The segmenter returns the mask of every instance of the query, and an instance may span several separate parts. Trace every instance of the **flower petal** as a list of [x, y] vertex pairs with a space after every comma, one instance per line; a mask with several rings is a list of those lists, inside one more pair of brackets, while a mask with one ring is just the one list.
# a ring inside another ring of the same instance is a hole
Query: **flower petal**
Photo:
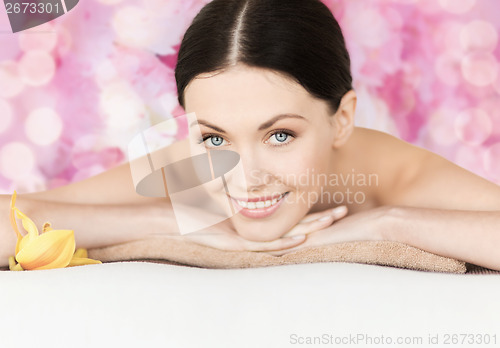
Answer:
[[71, 230], [51, 230], [39, 236], [25, 245], [16, 256], [16, 259], [21, 265], [25, 269], [33, 270], [38, 269], [43, 269], [62, 268], [67, 266], [72, 258], [75, 250], [75, 243], [74, 232]]
[[9, 269], [12, 271], [23, 271], [23, 269], [20, 264], [16, 263], [15, 258], [12, 256], [10, 256], [9, 259]]
[[83, 258], [87, 258], [88, 256], [88, 254], [87, 249], [83, 248], [78, 248], [75, 252], [73, 256], [74, 257]]
[[[28, 235], [25, 236], [20, 239], [22, 240], [18, 240], [18, 245], [17, 249], [20, 250], [21, 250], [29, 243], [30, 239]], [[17, 252], [16, 255], [18, 254]]]
[[76, 266], [91, 264], [102, 264], [102, 262], [101, 261], [88, 258], [74, 257], [73, 257], [67, 267], [71, 267]]
[[19, 245], [23, 237], [18, 228], [17, 223], [15, 217], [15, 203], [17, 195], [16, 191], [15, 190], [11, 198], [10, 209], [10, 222], [15, 232], [16, 232], [17, 238], [17, 239], [15, 252], [16, 256], [20, 248]]
[[22, 219], [22, 224], [24, 228], [28, 233], [30, 237], [30, 239], [38, 236], [39, 235], [38, 230], [34, 222], [17, 208], [15, 206], [14, 208], [18, 216], [18, 218]]

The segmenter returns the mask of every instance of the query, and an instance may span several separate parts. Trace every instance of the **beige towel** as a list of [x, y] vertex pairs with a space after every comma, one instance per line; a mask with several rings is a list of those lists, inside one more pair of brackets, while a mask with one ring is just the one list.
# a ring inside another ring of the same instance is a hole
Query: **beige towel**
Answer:
[[466, 273], [467, 269], [465, 262], [433, 254], [401, 243], [388, 241], [364, 241], [333, 244], [326, 246], [303, 249], [281, 256], [274, 256], [266, 253], [245, 251], [224, 251], [200, 245], [180, 239], [155, 238], [88, 250], [89, 257], [103, 262], [137, 260], [156, 260], [162, 262], [209, 268], [242, 268], [304, 263], [325, 262], [349, 262], [390, 266], [415, 270], [454, 273]]

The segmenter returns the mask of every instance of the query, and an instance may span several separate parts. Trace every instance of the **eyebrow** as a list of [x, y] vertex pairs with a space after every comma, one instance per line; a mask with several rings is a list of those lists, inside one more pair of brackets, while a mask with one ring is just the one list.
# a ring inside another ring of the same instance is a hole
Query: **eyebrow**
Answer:
[[[295, 114], [280, 114], [273, 117], [269, 120], [265, 122], [258, 127], [258, 131], [261, 131], [266, 129], [272, 126], [273, 124], [282, 119], [288, 118], [292, 118], [301, 119], [306, 121], [309, 122], [309, 120], [308, 120], [302, 116]], [[227, 133], [224, 130], [203, 120], [197, 120], [193, 122], [192, 122], [190, 126], [191, 127], [197, 124], [200, 124], [213, 129], [221, 133]]]

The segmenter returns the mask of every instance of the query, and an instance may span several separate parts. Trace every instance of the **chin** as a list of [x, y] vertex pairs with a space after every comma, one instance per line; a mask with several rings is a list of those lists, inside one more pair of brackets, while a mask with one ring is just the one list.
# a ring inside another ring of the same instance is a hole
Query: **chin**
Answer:
[[235, 216], [234, 219], [240, 221], [234, 221], [234, 226], [239, 236], [251, 241], [262, 242], [271, 241], [277, 239], [281, 237], [289, 231], [293, 226], [284, 226], [282, 221], [279, 219], [272, 219], [275, 221], [241, 221], [241, 217]]

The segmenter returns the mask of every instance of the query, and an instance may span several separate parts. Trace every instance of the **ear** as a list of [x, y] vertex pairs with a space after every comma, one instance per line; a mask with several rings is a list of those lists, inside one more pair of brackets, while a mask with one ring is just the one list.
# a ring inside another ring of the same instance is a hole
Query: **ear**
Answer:
[[342, 97], [339, 108], [333, 117], [333, 122], [335, 130], [335, 135], [332, 146], [335, 147], [339, 147], [346, 143], [350, 136], [354, 128], [354, 118], [356, 107], [357, 97], [355, 91], [351, 89]]

